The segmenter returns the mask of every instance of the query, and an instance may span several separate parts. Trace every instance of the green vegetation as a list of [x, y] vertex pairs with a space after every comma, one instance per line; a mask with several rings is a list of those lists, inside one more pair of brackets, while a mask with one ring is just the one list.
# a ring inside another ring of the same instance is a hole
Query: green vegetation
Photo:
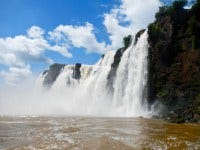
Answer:
[[199, 93], [194, 101], [194, 106], [195, 104], [196, 108], [194, 111], [199, 115], [200, 115], [200, 95]]
[[153, 23], [149, 25], [148, 28], [148, 33], [151, 37], [154, 42], [156, 40], [163, 37], [162, 34], [163, 36], [163, 32], [162, 28], [157, 24]]
[[155, 16], [156, 18], [157, 19], [161, 17], [172, 15], [172, 13], [178, 10], [183, 9], [183, 8], [187, 3], [187, 1], [185, 0], [176, 0], [173, 4], [172, 6], [164, 6], [160, 7], [158, 12], [157, 12]]
[[166, 97], [168, 94], [168, 92], [166, 91], [162, 91], [158, 92], [157, 96], [160, 98]]
[[131, 40], [131, 35], [129, 35], [123, 38], [123, 42], [125, 49], [129, 47]]
[[196, 46], [195, 47], [196, 43], [196, 39], [194, 34], [192, 37], [192, 50], [194, 50]]
[[156, 18], [157, 19], [164, 16], [169, 15], [171, 15], [173, 11], [173, 7], [171, 6], [163, 6], [159, 8], [159, 12], [157, 12], [155, 16]]
[[175, 2], [174, 0], [173, 7], [175, 10], [181, 9], [187, 4], [187, 0], [176, 0]]
[[149, 54], [148, 56], [149, 60], [149, 103], [155, 100], [158, 101], [164, 105], [166, 109], [162, 112], [164, 116], [169, 114], [169, 112], [174, 112], [169, 117], [172, 122], [180, 123], [187, 122], [200, 122], [200, 78], [199, 80], [200, 72], [200, 16], [199, 18], [200, 10], [200, 0], [197, 0], [191, 9], [186, 9], [182, 8], [186, 5], [186, 0], [177, 0], [170, 6], [166, 6], [160, 7], [159, 11], [156, 15], [156, 19], [154, 23], [149, 24], [148, 28]]
[[173, 122], [178, 123], [184, 123], [185, 121], [184, 117], [182, 116], [178, 116], [178, 118], [177, 116]]

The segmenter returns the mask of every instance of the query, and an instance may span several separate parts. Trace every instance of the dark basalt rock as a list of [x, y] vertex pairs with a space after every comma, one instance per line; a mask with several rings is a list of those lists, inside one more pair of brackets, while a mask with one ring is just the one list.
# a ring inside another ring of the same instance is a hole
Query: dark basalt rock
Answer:
[[56, 79], [60, 72], [64, 67], [66, 65], [62, 64], [54, 64], [50, 66], [49, 70], [45, 70], [43, 73], [44, 76], [45, 74], [44, 82], [43, 80], [43, 85], [47, 86], [51, 86], [52, 84]]
[[172, 111], [167, 115], [167, 119], [166, 120], [171, 122], [178, 123], [182, 123], [189, 122], [196, 123], [200, 121], [200, 114], [196, 108], [194, 107], [187, 107], [183, 108], [174, 110], [176, 111]]
[[112, 88], [114, 87], [112, 87], [114, 79], [115, 78], [117, 69], [119, 64], [121, 60], [121, 58], [123, 54], [126, 49], [125, 48], [121, 48], [117, 50], [114, 57], [114, 61], [111, 66], [111, 69], [109, 73], [107, 78], [108, 80], [108, 84], [111, 88], [112, 91], [113, 89]]
[[81, 77], [81, 71], [80, 73], [81, 64], [80, 63], [76, 63], [75, 66], [75, 68], [74, 68], [72, 77], [75, 79], [80, 79]]
[[[148, 29], [149, 39], [148, 37], [149, 47], [149, 54], [148, 58], [149, 64], [148, 89], [148, 98], [149, 104], [156, 102], [162, 103], [165, 108], [161, 113], [168, 118], [173, 122], [177, 122], [181, 123], [186, 121], [193, 122], [199, 118], [200, 103], [199, 99], [200, 91], [200, 21], [199, 17], [200, 5], [200, 0], [198, 0], [190, 10], [186, 10], [181, 7], [167, 6], [162, 7], [156, 15], [156, 21], [149, 25]], [[173, 111], [173, 115], [169, 113]]]
[[136, 45], [138, 40], [145, 31], [147, 29], [144, 29], [140, 30], [140, 31], [136, 33], [134, 43], [134, 45]]

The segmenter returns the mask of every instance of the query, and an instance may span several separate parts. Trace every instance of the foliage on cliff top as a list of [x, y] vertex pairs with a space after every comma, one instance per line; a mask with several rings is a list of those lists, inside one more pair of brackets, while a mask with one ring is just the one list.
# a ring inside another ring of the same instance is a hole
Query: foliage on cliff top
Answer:
[[[174, 57], [180, 52], [183, 50], [192, 50], [199, 49], [200, 45], [200, 16], [199, 18], [200, 10], [200, 0], [197, 0], [196, 2], [191, 9], [184, 9], [183, 7], [186, 5], [187, 1], [185, 0], [177, 0], [170, 6], [164, 6], [160, 7], [159, 12], [155, 15], [156, 19], [156, 21], [148, 26], [148, 33], [152, 42], [153, 43], [157, 43], [157, 45], [160, 45], [161, 40], [166, 41], [166, 37], [168, 40], [170, 35], [171, 37], [171, 50], [172, 48], [174, 53], [173, 57]], [[179, 40], [184, 38], [184, 37], [188, 39], [184, 43], [178, 42], [181, 41]], [[172, 27], [169, 26], [171, 25]], [[174, 34], [169, 34], [172, 33]]]
[[124, 36], [123, 41], [125, 49], [128, 48], [131, 42], [131, 35], [129, 35], [125, 37]]
[[155, 16], [156, 18], [157, 19], [164, 16], [168, 15], [172, 15], [173, 12], [179, 10], [183, 9], [183, 8], [187, 3], [187, 1], [185, 0], [176, 0], [172, 5], [168, 6], [164, 6], [160, 7], [158, 12], [157, 12]]

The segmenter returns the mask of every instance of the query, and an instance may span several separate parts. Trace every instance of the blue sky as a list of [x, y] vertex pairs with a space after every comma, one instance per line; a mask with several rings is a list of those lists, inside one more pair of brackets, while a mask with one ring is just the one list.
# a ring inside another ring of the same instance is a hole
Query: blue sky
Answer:
[[[55, 0], [57, 1], [51, 0], [0, 0], [0, 20], [2, 20], [0, 26], [0, 37], [6, 37], [10, 36], [12, 37], [16, 35], [25, 34], [27, 29], [34, 25], [39, 26], [47, 31], [53, 30], [57, 26], [60, 24], [65, 24], [80, 25], [86, 22], [91, 22], [96, 28], [97, 35], [99, 40], [105, 40], [109, 42], [106, 34], [106, 30], [102, 23], [103, 18], [101, 15], [107, 12], [115, 5], [120, 3], [116, 1], [98, 0]], [[88, 64], [92, 64], [96, 62], [99, 58], [99, 54], [89, 53], [91, 54], [85, 54], [84, 50], [80, 50], [76, 49], [69, 50], [74, 54], [72, 59], [67, 59], [58, 54], [52, 52], [48, 52], [45, 54], [54, 59], [59, 63], [74, 63], [79, 62]]]
[[[110, 50], [119, 48], [122, 44], [122, 38], [129, 34], [133, 34], [138, 30], [145, 27], [154, 20], [154, 14], [162, 4], [159, 0], [146, 0], [142, 1], [138, 0], [0, 0], [0, 72], [0, 81], [4, 81], [10, 83], [15, 82], [32, 75], [38, 75], [52, 63], [58, 63], [73, 64], [78, 62], [85, 64], [93, 64], [98, 61], [102, 54]], [[172, 0], [164, 0], [165, 3], [170, 4]]]

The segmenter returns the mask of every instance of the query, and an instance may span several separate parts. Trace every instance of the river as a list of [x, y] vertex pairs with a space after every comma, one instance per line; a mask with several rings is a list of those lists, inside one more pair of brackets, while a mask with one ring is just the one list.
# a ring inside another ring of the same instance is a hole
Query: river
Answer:
[[200, 124], [174, 124], [163, 122], [165, 121], [140, 118], [106, 118], [84, 117], [29, 117], [25, 116], [23, 117], [0, 117], [0, 149], [18, 150], [19, 149], [50, 149], [89, 150], [110, 150], [114, 149], [118, 150], [147, 149], [196, 149], [196, 150], [200, 149]]

